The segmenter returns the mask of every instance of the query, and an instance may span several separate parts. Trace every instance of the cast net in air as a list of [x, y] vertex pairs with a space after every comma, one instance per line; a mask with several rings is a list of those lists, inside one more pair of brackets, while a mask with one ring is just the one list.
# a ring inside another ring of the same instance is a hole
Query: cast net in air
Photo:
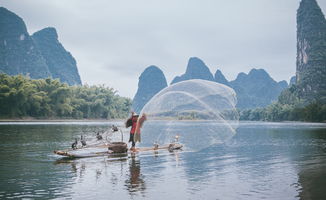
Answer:
[[144, 107], [141, 112], [147, 114], [147, 119], [142, 129], [142, 145], [147, 146], [153, 144], [154, 141], [160, 144], [170, 143], [172, 138], [178, 135], [186, 148], [197, 151], [215, 144], [223, 143], [235, 135], [239, 117], [235, 106], [237, 102], [236, 95], [233, 89], [225, 85], [210, 81], [196, 79], [192, 80], [184, 81], [172, 85], [164, 89], [154, 96]]

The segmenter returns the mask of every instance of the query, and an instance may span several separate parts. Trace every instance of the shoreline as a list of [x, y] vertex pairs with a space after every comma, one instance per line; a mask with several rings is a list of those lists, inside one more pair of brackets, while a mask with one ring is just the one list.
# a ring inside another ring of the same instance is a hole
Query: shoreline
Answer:
[[[121, 122], [122, 121], [123, 122], [127, 119], [50, 119], [41, 119], [29, 118], [26, 118], [22, 119], [0, 119], [0, 123], [4, 123], [9, 122], [7, 123], [24, 122], [117, 122], [117, 121]], [[326, 124], [326, 122], [317, 122], [297, 121], [253, 121], [243, 120], [239, 120], [239, 123], [258, 123], [256, 122], [265, 123], [305, 123], [322, 124]], [[184, 120], [187, 121], [192, 121], [190, 120]]]

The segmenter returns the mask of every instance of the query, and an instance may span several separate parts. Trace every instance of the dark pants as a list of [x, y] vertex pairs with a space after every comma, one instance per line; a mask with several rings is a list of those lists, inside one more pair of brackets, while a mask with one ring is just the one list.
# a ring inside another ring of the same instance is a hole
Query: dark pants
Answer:
[[132, 147], [135, 147], [134, 136], [134, 134], [130, 133], [129, 143], [130, 142], [132, 142]]

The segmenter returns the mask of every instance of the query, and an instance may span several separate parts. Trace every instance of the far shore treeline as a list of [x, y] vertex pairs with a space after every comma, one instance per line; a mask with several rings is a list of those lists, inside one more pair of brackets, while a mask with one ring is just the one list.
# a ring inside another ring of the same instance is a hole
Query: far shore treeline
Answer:
[[[70, 86], [55, 79], [48, 78], [35, 80], [25, 76], [20, 75], [12, 76], [4, 74], [0, 74], [0, 119], [22, 119], [26, 118], [45, 119], [117, 119], [126, 118], [131, 108], [131, 99], [119, 96], [113, 88], [106, 87], [102, 85], [96, 86]], [[299, 91], [296, 85], [295, 85], [283, 91], [279, 97], [278, 101], [264, 108], [247, 109], [239, 110], [240, 120], [263, 121], [296, 121], [325, 122], [326, 116], [326, 95], [322, 95], [314, 100], [309, 102], [303, 99], [298, 98], [297, 91]]]
[[27, 77], [21, 75], [11, 76], [4, 74], [0, 74], [0, 118], [5, 119], [32, 117], [38, 119], [62, 118], [71, 119], [110, 119], [125, 118], [130, 110], [131, 104], [131, 99], [119, 96], [114, 89], [102, 85], [96, 86], [90, 86], [86, 85], [82, 86], [70, 86], [55, 79], [43, 79], [33, 80]]
[[259, 108], [240, 110], [239, 112], [240, 116], [240, 120], [259, 121], [295, 121], [318, 122], [326, 122], [326, 95], [323, 95], [320, 97], [310, 101], [310, 102], [305, 99], [299, 98], [296, 94], [298, 90], [296, 85], [294, 85], [288, 89], [284, 90], [279, 97], [277, 102], [275, 102], [268, 106], [263, 108]]

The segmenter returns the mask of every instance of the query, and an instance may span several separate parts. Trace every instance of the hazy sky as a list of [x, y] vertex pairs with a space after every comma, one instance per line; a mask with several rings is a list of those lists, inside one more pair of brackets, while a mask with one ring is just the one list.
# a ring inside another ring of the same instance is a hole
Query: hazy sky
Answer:
[[[145, 68], [150, 65], [155, 65], [161, 68], [166, 75], [168, 83], [177, 75], [184, 73], [188, 59], [195, 56], [201, 58], [208, 66], [213, 74], [218, 68], [224, 73], [227, 79], [234, 80], [239, 72], [248, 73], [251, 68], [264, 68], [276, 81], [287, 80], [295, 74], [296, 44], [296, 11], [299, 5], [299, 0], [121, 0], [117, 1], [105, 0], [0, 0], [0, 5], [14, 12], [24, 19], [30, 34], [46, 27], [56, 27], [60, 41], [69, 52], [75, 57], [83, 83], [94, 84], [104, 84], [114, 88], [123, 96], [133, 97], [137, 89], [138, 77]], [[325, 14], [326, 8], [326, 0], [318, 0], [319, 4]]]

